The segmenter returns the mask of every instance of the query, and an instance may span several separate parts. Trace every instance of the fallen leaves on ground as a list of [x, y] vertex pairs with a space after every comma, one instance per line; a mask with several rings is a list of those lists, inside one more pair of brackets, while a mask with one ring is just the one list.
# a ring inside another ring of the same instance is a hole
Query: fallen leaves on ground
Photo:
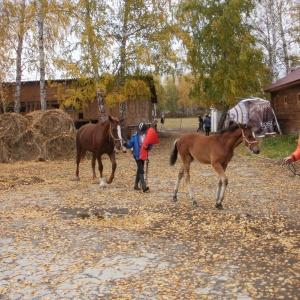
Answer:
[[[72, 181], [75, 173], [75, 160], [48, 162], [20, 162], [13, 164], [1, 164], [0, 184], [1, 192], [1, 234], [0, 243], [2, 251], [0, 270], [0, 294], [8, 298], [26, 293], [33, 299], [42, 299], [64, 292], [66, 298], [76, 297], [90, 299], [96, 293], [99, 298], [110, 299], [137, 299], [231, 299], [235, 298], [260, 299], [297, 299], [300, 281], [299, 232], [300, 192], [299, 187], [300, 177], [293, 176], [277, 162], [246, 154], [240, 145], [227, 171], [229, 182], [224, 201], [224, 210], [217, 210], [214, 206], [214, 196], [216, 192], [217, 176], [211, 167], [193, 163], [191, 169], [191, 184], [199, 206], [193, 206], [188, 198], [187, 187], [183, 181], [180, 185], [177, 204], [172, 202], [172, 195], [180, 164], [180, 158], [174, 167], [169, 167], [169, 156], [173, 142], [182, 133], [176, 132], [160, 133], [160, 144], [154, 147], [149, 156], [150, 161], [147, 177], [151, 192], [143, 193], [133, 189], [136, 165], [130, 152], [117, 154], [117, 165], [116, 176], [112, 184], [103, 189], [92, 183], [90, 160], [84, 160], [80, 167], [81, 182]], [[104, 172], [108, 179], [111, 169], [109, 158], [104, 158]]]

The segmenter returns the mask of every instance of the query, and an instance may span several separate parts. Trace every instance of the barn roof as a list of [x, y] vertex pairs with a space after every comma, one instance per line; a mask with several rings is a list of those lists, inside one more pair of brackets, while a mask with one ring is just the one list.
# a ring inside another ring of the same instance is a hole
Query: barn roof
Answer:
[[277, 81], [266, 88], [263, 90], [266, 92], [272, 92], [280, 90], [291, 87], [296, 85], [300, 85], [300, 67], [297, 68], [289, 74], [282, 78], [278, 80]]

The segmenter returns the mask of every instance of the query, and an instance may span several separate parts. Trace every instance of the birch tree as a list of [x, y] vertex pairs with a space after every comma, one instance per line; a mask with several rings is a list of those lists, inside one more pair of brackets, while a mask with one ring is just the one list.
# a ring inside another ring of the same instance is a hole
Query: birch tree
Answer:
[[299, 50], [300, 52], [299, 29], [297, 31], [297, 26], [299, 26], [299, 17], [300, 13], [299, 2], [297, 6], [297, 1], [269, 0], [264, 0], [262, 1], [255, 1], [256, 6], [251, 16], [251, 25], [253, 29], [252, 31], [256, 38], [259, 47], [263, 49], [269, 70], [269, 78], [270, 82], [275, 82], [278, 78], [288, 74], [291, 70], [291, 68], [298, 65], [300, 61]]
[[18, 0], [14, 1], [3, 1], [2, 4], [1, 22], [6, 30], [2, 32], [1, 37], [4, 38], [1, 48], [3, 54], [2, 59], [6, 61], [2, 66], [4, 70], [6, 66], [7, 72], [10, 67], [7, 63], [12, 64], [12, 58], [14, 58], [15, 68], [15, 77], [16, 85], [14, 101], [14, 110], [16, 113], [20, 113], [20, 104], [21, 88], [22, 74], [24, 67], [23, 57], [26, 53], [24, 55], [24, 39], [28, 36], [28, 32], [32, 23], [32, 5], [28, 1], [24, 0]]
[[101, 26], [102, 17], [100, 12], [100, 18], [94, 25], [93, 20], [95, 15], [99, 17], [99, 13], [102, 9], [101, 10], [102, 5], [101, 2], [90, 1], [88, 0], [84, 0], [82, 3], [83, 9], [84, 21], [84, 25], [86, 38], [87, 54], [89, 55], [89, 59], [91, 67], [92, 80], [94, 81], [95, 89], [97, 94], [97, 98], [100, 116], [103, 120], [106, 116], [103, 100], [103, 94], [102, 90], [100, 86], [100, 70], [99, 62], [101, 65], [101, 58], [97, 55], [101, 55], [99, 52], [104, 49], [105, 44], [103, 40], [101, 35], [96, 35], [97, 29], [96, 25]]
[[[106, 105], [120, 105], [120, 117], [125, 115], [124, 101], [127, 100], [128, 90], [133, 95], [139, 91], [146, 95], [150, 88], [141, 80], [134, 80], [131, 75], [135, 75], [137, 79], [141, 75], [147, 75], [148, 71], [162, 73], [171, 69], [170, 61], [174, 61], [176, 56], [171, 45], [172, 30], [174, 31], [172, 20], [169, 13], [170, 3], [166, 0], [147, 1], [119, 0], [107, 1], [79, 0], [75, 2], [77, 9], [74, 13], [74, 23], [72, 30], [78, 41], [76, 45], [70, 43], [68, 47], [80, 50], [80, 58], [76, 59], [65, 56], [65, 62], [62, 61], [62, 66], [67, 66], [68, 70], [65, 74], [78, 74], [74, 77], [94, 79], [94, 95], [98, 97], [98, 103], [101, 107], [102, 92], [106, 94]], [[105, 112], [100, 110], [100, 116], [104, 116]]]
[[53, 73], [50, 67], [55, 68], [57, 60], [60, 55], [62, 45], [61, 41], [66, 39], [67, 35], [67, 30], [70, 24], [70, 15], [73, 8], [67, 0], [36, 0], [37, 43], [38, 49], [38, 58], [37, 58], [40, 80], [40, 87], [41, 109], [46, 110], [47, 109], [46, 98], [46, 73], [49, 80], [52, 76], [52, 73], [56, 75], [57, 72], [56, 68]]
[[[172, 18], [172, 3], [167, 0], [113, 0], [109, 6], [110, 15], [112, 16], [107, 22], [108, 27], [106, 28], [107, 32], [113, 39], [113, 43], [116, 48], [114, 60], [115, 64], [115, 70], [117, 70], [117, 85], [123, 87], [125, 83], [125, 78], [127, 74], [131, 74], [146, 73], [151, 70], [157, 73], [167, 73], [176, 60], [176, 54], [172, 46], [172, 39], [176, 26]], [[124, 98], [120, 102], [120, 115], [124, 117], [125, 111]]]
[[70, 40], [63, 42], [62, 48], [64, 48], [61, 58], [57, 60], [57, 66], [62, 71], [63, 77], [70, 78], [77, 78], [77, 83], [73, 90], [68, 93], [69, 98], [63, 105], [72, 105], [81, 110], [88, 102], [93, 101], [97, 96], [100, 117], [105, 118], [106, 114], [104, 109], [103, 94], [105, 91], [105, 85], [109, 80], [105, 74], [108, 70], [108, 63], [110, 54], [109, 49], [109, 39], [106, 39], [102, 29], [104, 25], [104, 14], [106, 5], [105, 1], [85, 0], [78, 0], [70, 2], [71, 12], [71, 25], [69, 30]]
[[[0, 36], [0, 66], [1, 64], [0, 73], [0, 92], [2, 108], [3, 112], [6, 113], [6, 99], [5, 94], [3, 88], [3, 82], [8, 79], [8, 71], [9, 71], [12, 64], [13, 64], [13, 60], [11, 59], [9, 54], [11, 54], [10, 48], [8, 42], [7, 44], [7, 40], [9, 37], [8, 32], [7, 30], [2, 32]], [[7, 16], [4, 9], [5, 5], [4, 1], [0, 1], [0, 27], [3, 28], [7, 27], [6, 20], [7, 20]]]
[[37, 16], [38, 38], [38, 44], [39, 62], [40, 84], [40, 92], [41, 110], [45, 110], [47, 109], [46, 96], [45, 73], [45, 61], [44, 40], [44, 9], [42, 0], [37, 0], [36, 2], [37, 12]]

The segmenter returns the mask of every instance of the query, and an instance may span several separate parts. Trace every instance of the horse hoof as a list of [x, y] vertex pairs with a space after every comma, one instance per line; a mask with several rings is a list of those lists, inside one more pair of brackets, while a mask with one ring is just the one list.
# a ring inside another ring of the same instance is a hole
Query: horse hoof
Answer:
[[197, 201], [195, 200], [193, 200], [192, 203], [193, 205], [197, 205]]
[[217, 208], [221, 210], [223, 209], [223, 205], [218, 203], [216, 204], [216, 208]]
[[100, 181], [100, 187], [102, 188], [106, 188], [106, 180], [103, 178], [100, 179], [101, 183]]
[[177, 202], [177, 196], [173, 196], [173, 202]]

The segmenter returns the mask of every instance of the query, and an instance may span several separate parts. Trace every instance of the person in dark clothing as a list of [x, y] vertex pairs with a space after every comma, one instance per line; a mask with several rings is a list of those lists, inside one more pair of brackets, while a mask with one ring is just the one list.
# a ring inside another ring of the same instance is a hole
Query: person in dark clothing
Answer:
[[209, 115], [206, 115], [203, 122], [204, 123], [206, 136], [209, 136], [211, 128], [211, 119]]
[[163, 131], [164, 129], [165, 117], [163, 114], [160, 121], [161, 125], [160, 131]]
[[[146, 186], [146, 183], [144, 177], [144, 167], [145, 161], [140, 159], [140, 154], [142, 145], [145, 139], [146, 134], [147, 130], [147, 125], [144, 123], [140, 123], [138, 126], [138, 130], [133, 134], [130, 141], [125, 143], [124, 146], [129, 149], [133, 147], [133, 151], [132, 153], [137, 165], [136, 177], [134, 187], [135, 190], [140, 190], [139, 185], [139, 181], [141, 184], [143, 192], [147, 192], [150, 188]], [[147, 145], [146, 144], [145, 149], [150, 150], [154, 147], [151, 145]]]
[[199, 126], [197, 130], [197, 132], [202, 131], [203, 131], [203, 119], [201, 115], [198, 115], [198, 120]]

